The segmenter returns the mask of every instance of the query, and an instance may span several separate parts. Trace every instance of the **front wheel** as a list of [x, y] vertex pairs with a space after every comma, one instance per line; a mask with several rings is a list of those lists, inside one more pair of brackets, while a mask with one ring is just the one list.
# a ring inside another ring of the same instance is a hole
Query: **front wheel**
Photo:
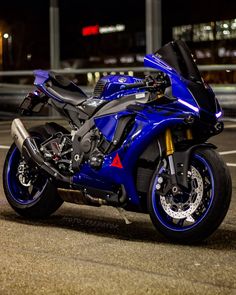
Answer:
[[188, 170], [188, 181], [189, 187], [180, 194], [174, 195], [171, 190], [164, 195], [160, 194], [160, 186], [165, 186], [168, 178], [162, 177], [168, 173], [167, 161], [163, 160], [154, 174], [150, 187], [148, 199], [148, 207], [151, 219], [158, 231], [172, 241], [182, 243], [192, 243], [200, 241], [206, 238], [214, 232], [219, 226], [223, 220], [228, 210], [231, 198], [232, 188], [230, 173], [228, 168], [218, 154], [213, 149], [198, 149], [193, 152], [190, 161], [190, 166]]

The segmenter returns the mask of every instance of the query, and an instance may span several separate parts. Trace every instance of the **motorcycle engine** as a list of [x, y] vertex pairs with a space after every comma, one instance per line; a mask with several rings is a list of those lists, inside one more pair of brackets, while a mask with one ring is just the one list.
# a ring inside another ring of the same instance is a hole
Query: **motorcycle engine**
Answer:
[[65, 175], [69, 175], [74, 173], [80, 169], [80, 165], [85, 162], [89, 163], [91, 167], [95, 169], [99, 169], [103, 162], [104, 157], [104, 153], [99, 149], [99, 145], [103, 137], [97, 128], [95, 128], [86, 133], [81, 139], [79, 132], [75, 132], [70, 135], [66, 135], [60, 132], [55, 134], [44, 142], [41, 145], [40, 151], [43, 153], [45, 161], [52, 163], [59, 171]]
[[72, 160], [72, 167], [73, 171], [77, 171], [79, 168], [80, 164], [87, 161], [90, 165], [91, 167], [95, 169], [99, 169], [101, 166], [103, 162], [104, 154], [100, 151], [98, 147], [100, 142], [101, 142], [102, 136], [98, 129], [96, 128], [95, 128], [90, 131], [84, 136], [81, 138], [78, 133], [74, 137], [72, 147], [73, 145]]
[[61, 132], [58, 132], [41, 144], [40, 150], [42, 153], [46, 162], [49, 162], [55, 165], [57, 169], [65, 175], [69, 175], [73, 172], [71, 168], [71, 154], [73, 150], [72, 148], [72, 144], [71, 135], [66, 135]]

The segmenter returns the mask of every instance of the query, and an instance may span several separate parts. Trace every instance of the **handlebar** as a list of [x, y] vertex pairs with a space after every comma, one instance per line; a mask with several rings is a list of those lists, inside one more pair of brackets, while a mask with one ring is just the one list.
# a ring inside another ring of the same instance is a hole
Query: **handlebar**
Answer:
[[122, 90], [136, 88], [145, 87], [146, 85], [147, 87], [146, 82], [138, 82], [140, 83], [135, 83], [123, 85], [121, 87]]
[[141, 88], [145, 88], [150, 91], [155, 91], [159, 89], [166, 88], [168, 85], [169, 84], [167, 80], [163, 79], [159, 79], [155, 78], [150, 75], [148, 76], [146, 76], [145, 79], [141, 82], [129, 84], [125, 84], [121, 86], [121, 89], [126, 90], [126, 89]]

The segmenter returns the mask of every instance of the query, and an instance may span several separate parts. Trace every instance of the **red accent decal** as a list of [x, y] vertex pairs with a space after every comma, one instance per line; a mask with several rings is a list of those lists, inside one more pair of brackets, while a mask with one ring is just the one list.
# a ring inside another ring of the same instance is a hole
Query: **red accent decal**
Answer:
[[123, 166], [122, 164], [119, 156], [118, 153], [117, 153], [112, 162], [110, 166], [120, 168], [121, 168], [122, 170]]

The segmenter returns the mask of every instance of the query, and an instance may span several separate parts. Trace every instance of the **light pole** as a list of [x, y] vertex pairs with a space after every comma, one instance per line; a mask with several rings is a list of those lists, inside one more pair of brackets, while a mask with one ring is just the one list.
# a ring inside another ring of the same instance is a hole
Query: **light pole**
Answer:
[[6, 69], [12, 66], [13, 65], [12, 48], [12, 35], [9, 33], [7, 33], [5, 32], [2, 37], [3, 37], [2, 41], [3, 53], [3, 61], [5, 65]]
[[146, 2], [146, 53], [152, 53], [158, 49], [162, 46], [162, 19], [161, 4], [161, 0], [145, 0]]
[[2, 32], [0, 32], [0, 68], [2, 71], [3, 63], [3, 39]]
[[[58, 0], [50, 0], [49, 18], [50, 28], [50, 68], [53, 69], [59, 69], [60, 67], [60, 41], [59, 20], [59, 11]], [[58, 116], [58, 115], [57, 111], [53, 108], [51, 108], [49, 114], [49, 115], [54, 117]]]
[[49, 13], [50, 23], [50, 68], [53, 69], [59, 69], [60, 67], [60, 42], [59, 23], [59, 11], [58, 0], [50, 0], [50, 9]]

